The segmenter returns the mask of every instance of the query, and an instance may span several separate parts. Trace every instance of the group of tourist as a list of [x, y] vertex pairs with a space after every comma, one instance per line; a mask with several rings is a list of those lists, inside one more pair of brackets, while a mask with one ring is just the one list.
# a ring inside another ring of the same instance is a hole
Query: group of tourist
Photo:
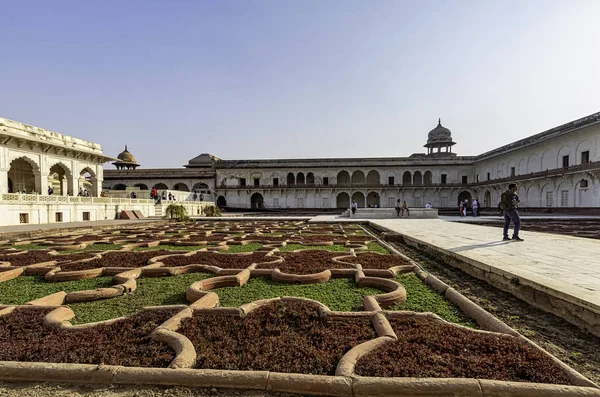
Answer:
[[[460, 201], [459, 204], [459, 213], [461, 217], [465, 217], [467, 216], [467, 212], [470, 206], [469, 205], [469, 201], [470, 200], [466, 199], [464, 201]], [[477, 198], [473, 200], [472, 205], [472, 217], [476, 217], [480, 216], [480, 208], [479, 201]]]
[[[87, 190], [87, 189], [80, 188], [78, 194], [78, 196], [83, 197], [91, 197], [91, 195]], [[49, 186], [47, 191], [48, 195], [53, 195], [54, 191], [53, 187], [51, 186]], [[68, 191], [66, 195], [68, 196], [72, 196], [72, 192], [70, 191]], [[32, 190], [32, 194], [37, 194], [37, 192], [33, 191]], [[22, 193], [25, 194], [27, 194], [26, 193], [25, 189]]]
[[402, 201], [402, 203], [400, 199], [398, 199], [395, 204], [395, 208], [397, 213], [397, 217], [404, 216], [404, 212], [406, 211], [408, 217], [410, 214], [409, 208], [406, 201]]

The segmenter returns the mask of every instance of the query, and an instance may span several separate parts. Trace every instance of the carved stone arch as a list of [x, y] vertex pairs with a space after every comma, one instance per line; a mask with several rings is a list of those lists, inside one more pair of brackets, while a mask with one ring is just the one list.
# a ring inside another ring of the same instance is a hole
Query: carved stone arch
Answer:
[[526, 202], [525, 206], [530, 207], [543, 207], [543, 189], [541, 189], [539, 185], [535, 183], [527, 187]]
[[537, 153], [533, 153], [528, 157], [527, 164], [527, 173], [533, 173], [541, 171], [541, 162], [540, 157]]
[[348, 192], [343, 191], [336, 194], [336, 207], [339, 208], [350, 208], [350, 196]]
[[366, 179], [366, 183], [371, 186], [378, 185], [382, 184], [381, 183], [381, 178], [380, 173], [376, 170], [370, 170], [367, 174]]
[[544, 171], [557, 168], [556, 153], [551, 149], [547, 149], [542, 153], [541, 158], [541, 171]]
[[570, 145], [566, 144], [560, 147], [557, 152], [556, 157], [557, 166], [554, 168], [559, 168], [563, 166], [562, 156], [569, 156], [569, 165], [573, 165], [574, 163], [572, 147]]
[[54, 163], [49, 168], [49, 172], [50, 174], [54, 173], [58, 173], [64, 175], [62, 176], [71, 177], [73, 173], [69, 166], [65, 164], [61, 161], [59, 160], [60, 161], [55, 161], [51, 162]]
[[287, 175], [286, 179], [287, 185], [295, 185], [296, 183], [296, 178], [294, 173], [290, 172]]
[[40, 167], [34, 160], [29, 157], [24, 155], [12, 159], [9, 165], [9, 169], [7, 174], [8, 184], [8, 193], [24, 192], [29, 193], [33, 191], [41, 193], [41, 182]]
[[423, 183], [423, 177], [421, 171], [415, 171], [413, 175], [413, 184], [417, 186], [422, 185]]
[[357, 170], [352, 173], [351, 182], [354, 185], [364, 185], [366, 182], [366, 178], [364, 172], [361, 170]]
[[425, 186], [429, 186], [433, 185], [433, 175], [432, 171], [428, 170], [426, 170], [423, 175], [423, 183]]
[[340, 185], [350, 185], [351, 181], [350, 174], [347, 170], [341, 170], [343, 171], [339, 171], [337, 175], [337, 184]]
[[517, 172], [519, 175], [526, 174], [527, 172], [527, 161], [526, 159], [522, 157], [519, 161], [518, 164]]
[[189, 192], [190, 190], [189, 186], [185, 183], [181, 182], [178, 182], [174, 184], [172, 190], [182, 191]]

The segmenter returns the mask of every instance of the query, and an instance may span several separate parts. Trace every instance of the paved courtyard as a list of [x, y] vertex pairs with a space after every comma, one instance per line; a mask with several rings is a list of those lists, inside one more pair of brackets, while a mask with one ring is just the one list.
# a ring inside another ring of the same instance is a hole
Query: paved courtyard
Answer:
[[379, 225], [398, 233], [409, 236], [415, 240], [436, 247], [439, 252], [451, 253], [456, 256], [483, 269], [488, 268], [493, 272], [513, 278], [517, 277], [524, 282], [552, 295], [584, 307], [600, 314], [600, 241], [596, 240], [544, 233], [521, 231], [520, 236], [526, 240], [522, 242], [502, 241], [502, 230], [498, 228], [452, 222], [441, 219], [430, 220], [390, 219], [388, 220], [372, 220], [372, 224]]

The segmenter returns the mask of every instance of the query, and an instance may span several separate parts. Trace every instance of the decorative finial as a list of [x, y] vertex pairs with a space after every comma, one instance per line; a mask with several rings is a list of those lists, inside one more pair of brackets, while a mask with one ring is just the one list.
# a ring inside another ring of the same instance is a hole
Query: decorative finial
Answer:
[[441, 118], [439, 118], [438, 121], [438, 125], [441, 125]]
[[128, 151], [127, 145], [125, 145], [125, 151]]

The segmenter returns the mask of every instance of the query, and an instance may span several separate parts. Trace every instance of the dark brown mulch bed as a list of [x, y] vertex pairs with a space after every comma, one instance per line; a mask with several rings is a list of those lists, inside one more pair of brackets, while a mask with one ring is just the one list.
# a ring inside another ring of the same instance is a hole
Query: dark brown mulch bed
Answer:
[[567, 375], [550, 357], [508, 335], [484, 334], [446, 324], [430, 319], [407, 318], [390, 320], [399, 341], [381, 347], [375, 351], [361, 358], [356, 365], [356, 373], [361, 376], [396, 377], [472, 378], [559, 384], [571, 384]]
[[275, 254], [284, 258], [284, 262], [280, 264], [268, 264], [256, 266], [257, 268], [264, 269], [270, 269], [279, 268], [283, 273], [298, 274], [309, 274], [318, 273], [328, 269], [349, 269], [354, 268], [350, 265], [340, 264], [332, 261], [332, 258], [343, 256], [344, 253], [321, 250], [313, 250], [311, 251], [289, 252], [282, 252]]
[[56, 260], [58, 264], [59, 263], [74, 261], [90, 258], [94, 256], [95, 255], [94, 253], [86, 252], [86, 253], [64, 254], [62, 254], [54, 256], [54, 260]]
[[166, 258], [162, 261], [167, 267], [171, 267], [184, 266], [194, 264], [211, 265], [226, 269], [244, 269], [254, 263], [266, 262], [274, 260], [278, 258], [273, 258], [265, 257], [265, 252], [256, 252], [249, 255], [225, 254], [210, 252], [200, 252], [190, 256], [178, 256]]
[[[103, 235], [104, 236], [96, 235], [88, 235], [86, 236], [81, 236], [76, 238], [75, 241], [78, 242], [85, 242], [96, 241], [105, 240], [109, 238], [109, 236]], [[113, 237], [115, 236], [110, 236]]]
[[131, 251], [105, 252], [101, 258], [85, 262], [61, 264], [60, 266], [62, 271], [70, 271], [81, 270], [105, 267], [128, 267], [135, 268], [145, 266], [147, 265], [150, 259], [158, 256], [183, 253], [183, 251], [161, 250], [152, 250], [148, 251]]
[[109, 325], [101, 325], [86, 329], [65, 329], [43, 326], [43, 318], [51, 309], [27, 308], [18, 308], [10, 314], [0, 317], [0, 361], [50, 362], [63, 363], [98, 364], [149, 367], [167, 367], [176, 355], [167, 345], [151, 340], [150, 333], [159, 325], [177, 313], [177, 309], [173, 310], [145, 311]]
[[367, 253], [358, 253], [356, 257], [344, 257], [342, 260], [345, 262], [356, 264], [361, 264], [364, 269], [387, 269], [391, 267], [396, 266], [410, 265], [410, 262], [397, 255], [389, 255], [366, 252]]
[[197, 368], [210, 369], [275, 371], [275, 372], [334, 375], [337, 364], [341, 357], [353, 347], [377, 336], [369, 320], [365, 318], [355, 318], [342, 321], [328, 321], [319, 315], [318, 305], [308, 302], [285, 302], [277, 301], [256, 309], [244, 318], [220, 315], [195, 315], [191, 318], [184, 319], [178, 332], [189, 338], [195, 346], [197, 354]]
[[43, 262], [52, 261], [54, 260], [54, 256], [50, 255], [47, 250], [37, 250], [35, 251], [30, 251], [22, 254], [12, 255], [0, 255], [0, 262], [10, 262], [12, 266], [25, 266]]

